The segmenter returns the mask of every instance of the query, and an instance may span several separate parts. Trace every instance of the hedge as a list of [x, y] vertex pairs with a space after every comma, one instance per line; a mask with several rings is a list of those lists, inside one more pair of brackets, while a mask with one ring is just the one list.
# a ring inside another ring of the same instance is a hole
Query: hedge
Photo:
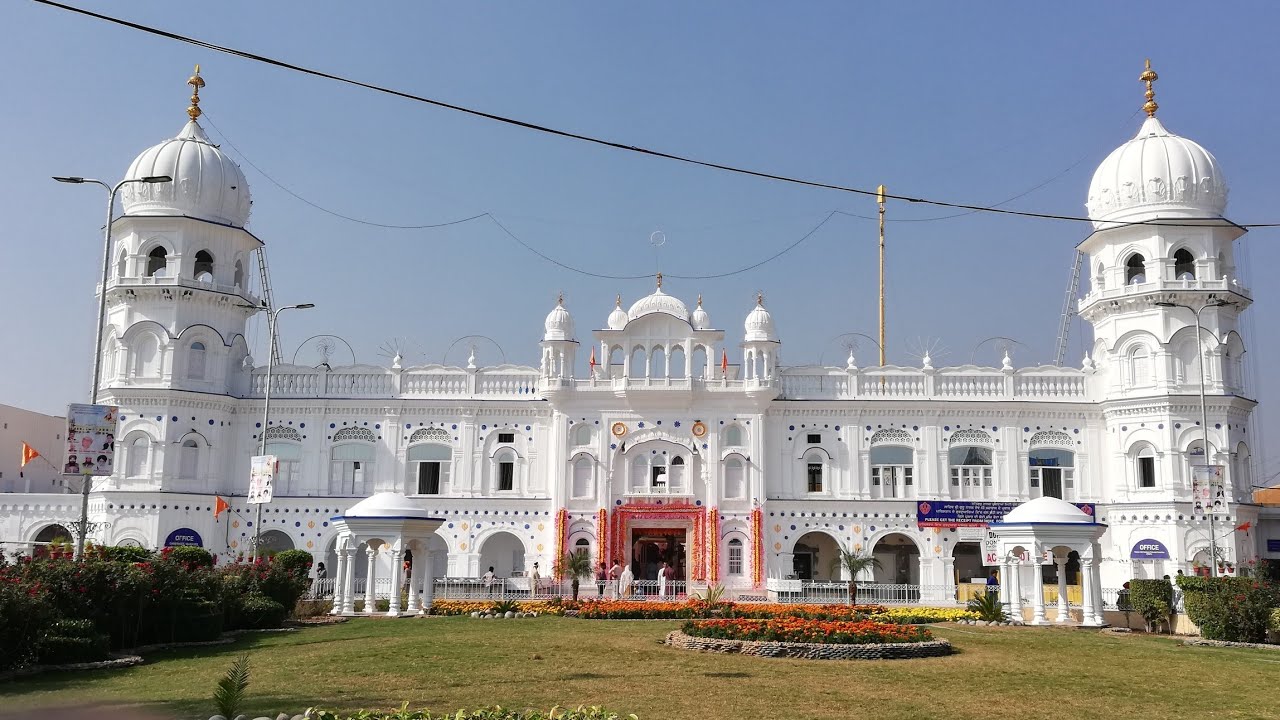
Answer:
[[1129, 605], [1145, 619], [1149, 631], [1157, 629], [1160, 624], [1168, 622], [1174, 610], [1173, 585], [1166, 579], [1132, 579], [1129, 584]]
[[1280, 585], [1262, 581], [1256, 578], [1228, 577], [1213, 578], [1190, 576], [1178, 576], [1177, 581], [1184, 594], [1184, 603], [1188, 617], [1199, 627], [1202, 637], [1213, 640], [1256, 643], [1264, 642], [1273, 608], [1280, 607]]

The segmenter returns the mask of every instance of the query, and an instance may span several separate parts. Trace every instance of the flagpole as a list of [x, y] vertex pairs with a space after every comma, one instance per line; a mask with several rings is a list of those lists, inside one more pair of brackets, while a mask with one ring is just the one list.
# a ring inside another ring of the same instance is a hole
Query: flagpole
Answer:
[[885, 348], [886, 344], [885, 274], [885, 187], [882, 183], [877, 189], [877, 195], [879, 226], [879, 360], [882, 367], [886, 364]]

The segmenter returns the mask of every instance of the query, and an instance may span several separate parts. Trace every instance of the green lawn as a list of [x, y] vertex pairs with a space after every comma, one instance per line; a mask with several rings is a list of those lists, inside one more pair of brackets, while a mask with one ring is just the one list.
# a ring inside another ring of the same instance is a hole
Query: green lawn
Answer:
[[457, 617], [392, 620], [365, 619], [292, 633], [247, 635], [235, 645], [156, 653], [146, 665], [122, 670], [52, 674], [0, 684], [0, 706], [6, 710], [86, 703], [140, 704], [172, 717], [206, 718], [213, 713], [208, 698], [216, 680], [239, 652], [252, 654], [249, 714], [296, 713], [313, 704], [350, 709], [398, 707], [402, 703], [442, 711], [496, 704], [546, 709], [554, 705], [598, 704], [648, 720], [720, 718], [955, 718], [1247, 718], [1280, 717], [1280, 652], [1181, 647], [1174, 639], [1142, 636], [1116, 636], [1081, 630], [938, 626], [935, 633], [952, 641], [959, 653], [946, 658], [904, 661], [800, 661], [703, 654], [666, 648], [658, 642], [677, 621], [585, 621], [553, 617], [498, 621]]

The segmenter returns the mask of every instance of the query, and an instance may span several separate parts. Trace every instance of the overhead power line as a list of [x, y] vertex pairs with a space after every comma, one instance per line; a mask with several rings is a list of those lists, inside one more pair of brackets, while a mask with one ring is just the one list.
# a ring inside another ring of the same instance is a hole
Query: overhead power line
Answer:
[[[800, 178], [719, 163], [586, 135], [475, 109], [290, 63], [273, 58], [233, 48], [50, 0], [33, 0], [34, 2], [153, 35], [280, 68], [466, 114], [525, 129], [620, 150], [743, 175], [798, 185], [866, 196], [877, 196], [877, 191]], [[944, 201], [913, 196], [884, 193], [883, 197], [906, 202], [1011, 216], [1079, 222], [1096, 222], [1088, 217], [1014, 210], [990, 206]], [[1107, 223], [1115, 227], [1131, 225], [1194, 226], [1194, 223], [1175, 223], [1152, 220], [1148, 221]], [[1258, 223], [1241, 225], [1246, 228], [1277, 227], [1280, 223]]]

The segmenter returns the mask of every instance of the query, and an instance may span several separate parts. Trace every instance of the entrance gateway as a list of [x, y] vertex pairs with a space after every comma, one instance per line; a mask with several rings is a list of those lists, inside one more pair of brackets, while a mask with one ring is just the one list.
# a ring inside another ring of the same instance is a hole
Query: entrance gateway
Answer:
[[674, 569], [674, 580], [683, 581], [687, 579], [687, 570], [689, 565], [687, 537], [689, 532], [683, 527], [642, 527], [631, 529], [631, 569], [637, 580], [657, 581], [659, 570], [663, 561]]

